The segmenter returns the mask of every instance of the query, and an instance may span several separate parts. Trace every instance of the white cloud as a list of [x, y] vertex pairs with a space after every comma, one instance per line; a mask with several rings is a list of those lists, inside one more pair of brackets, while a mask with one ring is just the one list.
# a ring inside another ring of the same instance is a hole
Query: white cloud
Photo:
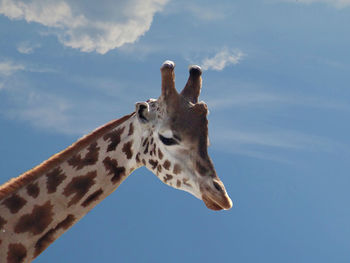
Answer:
[[311, 4], [314, 3], [324, 3], [335, 6], [335, 7], [340, 8], [344, 8], [348, 6], [350, 6], [350, 0], [283, 0], [285, 1], [297, 3]]
[[202, 63], [201, 63], [203, 71], [204, 70], [213, 70], [220, 71], [224, 69], [226, 67], [233, 64], [238, 64], [241, 60], [244, 55], [243, 52], [239, 51], [240, 50], [231, 51], [225, 48], [226, 49], [224, 49], [220, 51], [212, 57], [203, 59]]
[[17, 50], [19, 53], [26, 54], [31, 54], [33, 53], [35, 49], [39, 48], [41, 45], [37, 43], [32, 43], [25, 41], [26, 42], [22, 42], [17, 45]]
[[24, 1], [14, 0], [2, 0], [0, 3], [0, 13], [12, 19], [23, 19], [29, 22], [34, 22], [39, 23], [51, 29], [52, 33], [56, 34], [60, 42], [67, 46], [86, 52], [94, 51], [103, 54], [115, 48], [120, 47], [127, 43], [132, 43], [149, 30], [155, 13], [161, 11], [168, 0], [134, 0], [104, 1], [105, 2], [80, 0], [75, 1], [49, 0]]
[[21, 64], [18, 64], [14, 62], [10, 61], [0, 61], [0, 75], [6, 76], [10, 76], [11, 75], [17, 71], [25, 70], [25, 66]]

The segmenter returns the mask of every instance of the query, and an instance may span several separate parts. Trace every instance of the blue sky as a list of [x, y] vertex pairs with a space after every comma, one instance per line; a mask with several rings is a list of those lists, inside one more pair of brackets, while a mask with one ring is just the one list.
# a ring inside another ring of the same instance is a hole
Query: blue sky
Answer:
[[349, 205], [350, 135], [350, 27], [350, 0], [334, 0], [188, 1], [155, 0], [109, 1], [24, 1], [0, 0], [0, 151], [1, 183], [24, 172], [71, 144], [82, 135], [112, 119], [118, 118], [133, 111], [135, 102], [159, 97], [160, 91], [160, 64], [168, 58], [176, 62], [176, 82], [179, 90], [183, 87], [188, 76], [188, 65], [197, 63], [204, 68], [201, 99], [207, 102], [209, 109], [210, 153], [217, 171], [234, 203], [232, 210], [217, 212], [209, 211], [203, 203], [188, 194], [166, 186], [144, 168], [137, 170], [119, 188], [51, 246], [38, 258], [39, 262], [350, 262], [350, 210]]

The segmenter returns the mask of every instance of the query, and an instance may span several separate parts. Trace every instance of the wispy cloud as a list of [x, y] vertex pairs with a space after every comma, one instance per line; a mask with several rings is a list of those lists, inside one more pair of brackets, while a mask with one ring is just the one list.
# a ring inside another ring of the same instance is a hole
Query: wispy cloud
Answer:
[[197, 19], [204, 21], [213, 22], [211, 21], [221, 20], [225, 18], [226, 17], [225, 10], [224, 10], [218, 5], [209, 6], [189, 4], [185, 6], [185, 7], [189, 13], [190, 13]]
[[[130, 88], [128, 91], [120, 92], [124, 87], [119, 87], [114, 83], [121, 83], [107, 78], [99, 79], [91, 77], [73, 76], [75, 77], [66, 76], [64, 72], [46, 70], [37, 65], [30, 65], [20, 64], [12, 62], [0, 62], [0, 83], [0, 115], [6, 118], [29, 123], [34, 127], [39, 129], [56, 133], [60, 133], [74, 135], [82, 135], [110, 120], [124, 115], [133, 111], [134, 98], [129, 96]], [[48, 74], [59, 74], [61, 79], [65, 79], [65, 84], [75, 88], [66, 90], [54, 88], [55, 84], [42, 82], [39, 77], [37, 80], [30, 77], [30, 72], [40, 73], [43, 77]], [[28, 74], [20, 74], [20, 71], [27, 71]]]
[[[61, 94], [51, 91], [47, 87], [39, 88], [33, 87], [33, 83], [25, 83], [25, 79], [17, 81], [7, 81], [4, 85], [1, 96], [6, 98], [6, 107], [0, 104], [0, 114], [6, 118], [29, 123], [34, 127], [43, 130], [55, 133], [59, 133], [73, 135], [81, 135], [87, 133], [106, 122], [117, 117], [120, 117], [133, 111], [133, 103], [126, 99], [115, 96], [110, 92], [92, 97], [90, 96], [91, 92], [86, 86], [79, 87], [79, 91], [80, 96], [76, 96]], [[116, 95], [119, 92], [115, 91]]]
[[242, 155], [261, 159], [265, 159], [283, 162], [291, 162], [285, 158], [286, 154], [285, 151], [310, 152], [324, 152], [331, 153], [348, 152], [347, 148], [340, 143], [329, 139], [325, 137], [310, 134], [306, 134], [298, 131], [280, 129], [276, 128], [267, 130], [257, 130], [253, 131], [249, 130], [228, 128], [221, 125], [219, 129], [216, 129], [212, 137], [212, 141], [216, 148], [224, 151]]
[[230, 65], [238, 64], [241, 60], [243, 58], [244, 54], [243, 52], [238, 50], [230, 51], [229, 49], [225, 48], [224, 49], [218, 52], [212, 57], [208, 57], [202, 60], [202, 63], [201, 63], [203, 70], [213, 70], [220, 71], [224, 69], [226, 67]]
[[41, 45], [37, 43], [33, 43], [26, 41], [24, 42], [22, 42], [17, 45], [17, 50], [19, 53], [26, 54], [31, 54], [33, 53], [35, 49], [39, 48]]
[[292, 0], [283, 0], [281, 1], [289, 2], [300, 3], [304, 4], [321, 3], [325, 3], [333, 6], [337, 8], [342, 8], [349, 7], [350, 5], [350, 0], [296, 0], [298, 1]]
[[67, 112], [70, 108], [69, 102], [60, 97], [37, 90], [31, 86], [27, 78], [19, 77], [19, 72], [22, 71], [47, 73], [48, 71], [35, 66], [29, 67], [23, 64], [21, 64], [8, 60], [6, 61], [0, 61], [0, 86], [1, 96], [5, 103], [5, 105], [0, 105], [0, 115], [13, 119], [25, 121], [29, 121], [33, 126], [50, 129], [59, 127], [63, 127], [62, 132], [65, 132], [67, 126]]
[[62, 133], [81, 133], [82, 130], [76, 132], [76, 126], [73, 132], [69, 124], [69, 112], [72, 107], [70, 103], [63, 98], [61, 98], [52, 94], [48, 94], [31, 90], [29, 93], [25, 92], [15, 92], [11, 91], [11, 96], [16, 96], [16, 98], [12, 97], [12, 106], [2, 113], [7, 117], [13, 119], [30, 122], [35, 127]]
[[[76, 98], [74, 99], [34, 88], [29, 86], [22, 82], [13, 84], [9, 89], [7, 82], [7, 87], [1, 95], [6, 97], [7, 107], [5, 108], [0, 107], [0, 114], [6, 118], [30, 123], [33, 127], [50, 132], [74, 135], [80, 135], [88, 132], [100, 124], [98, 118], [91, 108], [86, 106], [95, 105], [93, 100], [84, 99], [80, 100]], [[100, 105], [99, 112], [103, 106]]]
[[15, 72], [25, 70], [25, 66], [21, 64], [16, 63], [12, 61], [0, 61], [0, 75], [7, 76], [9, 76], [15, 73]]
[[212, 96], [208, 98], [206, 102], [209, 104], [212, 109], [225, 109], [235, 107], [249, 107], [253, 106], [256, 107], [269, 105], [269, 103], [275, 103], [273, 104], [284, 102], [285, 98], [276, 94], [259, 92], [254, 92], [250, 91], [248, 92], [237, 92], [233, 95], [227, 94], [222, 95], [224, 96]]
[[19, 62], [18, 62], [11, 60], [0, 60], [0, 80], [2, 79], [3, 80], [7, 78], [16, 73], [18, 73], [22, 71], [31, 72], [42, 72], [40, 73], [49, 72], [56, 72], [56, 70], [51, 68], [39, 66], [34, 64], [30, 64]]
[[23, 19], [29, 22], [34, 22], [39, 23], [49, 28], [53, 34], [57, 35], [60, 42], [67, 46], [78, 49], [84, 52], [89, 52], [94, 51], [103, 54], [115, 48], [120, 47], [127, 43], [133, 43], [149, 30], [156, 12], [160, 12], [168, 0], [134, 0], [130, 1], [124, 0], [115, 1], [112, 5], [105, 5], [98, 2], [90, 2], [88, 6], [85, 1], [74, 1], [74, 3], [63, 1], [34, 1], [30, 2], [24, 1], [4, 0], [0, 2], [0, 13], [12, 19]]
[[313, 149], [318, 146], [325, 146], [322, 138], [314, 136], [309, 136], [295, 131], [285, 130], [275, 130], [255, 132], [250, 131], [246, 130], [234, 130], [229, 128], [227, 129], [222, 129], [218, 130], [215, 136], [216, 141], [221, 142], [229, 142], [235, 144], [255, 145], [260, 146], [280, 148], [295, 149]]
[[350, 111], [350, 106], [348, 103], [341, 101], [336, 101], [319, 97], [303, 96], [299, 96], [292, 94], [280, 94], [268, 92], [254, 91], [236, 91], [234, 94], [224, 93], [219, 96], [215, 95], [209, 97], [206, 101], [211, 109], [220, 110], [231, 108], [238, 108], [236, 107], [245, 108], [249, 107], [252, 108], [262, 107], [266, 109], [270, 107], [284, 106], [283, 107], [296, 105], [311, 108], [319, 108], [335, 110]]
[[[232, 89], [226, 84], [225, 89], [218, 87], [216, 88], [223, 91], [207, 95], [206, 101], [210, 110], [216, 114], [215, 118], [210, 121], [212, 130], [211, 137], [212, 145], [218, 150], [261, 159], [267, 159], [282, 162], [290, 162], [286, 156], [292, 152], [326, 152], [332, 154], [341, 152], [345, 154], [348, 152], [345, 146], [333, 139], [317, 135], [316, 127], [323, 127], [322, 120], [316, 119], [310, 120], [310, 127], [305, 128], [316, 133], [308, 133], [298, 129], [298, 122], [294, 122], [301, 111], [306, 114], [302, 118], [308, 118], [308, 113], [317, 110], [321, 116], [326, 112], [335, 116], [339, 113], [345, 114], [350, 111], [350, 107], [346, 100], [342, 101], [326, 98], [313, 94], [300, 96], [293, 94], [272, 92], [265, 88], [255, 86], [254, 84], [235, 84], [236, 88]], [[230, 119], [222, 118], [220, 111], [233, 113]]]
[[208, 4], [204, 2], [191, 2], [173, 1], [170, 5], [172, 6], [166, 10], [169, 13], [182, 13], [186, 12], [186, 13], [196, 19], [194, 20], [196, 21], [211, 22], [225, 19], [228, 15], [227, 11], [228, 11], [231, 6], [231, 4], [228, 6], [222, 3], [219, 5], [214, 5]]

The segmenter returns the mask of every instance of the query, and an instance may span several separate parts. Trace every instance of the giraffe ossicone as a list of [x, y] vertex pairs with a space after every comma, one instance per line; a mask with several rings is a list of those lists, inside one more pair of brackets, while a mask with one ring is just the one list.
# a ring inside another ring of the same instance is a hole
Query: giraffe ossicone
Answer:
[[175, 87], [174, 61], [165, 61], [161, 68], [161, 94], [159, 98], [136, 103], [134, 112], [120, 119], [112, 121], [80, 139], [76, 143], [20, 176], [11, 180], [0, 187], [0, 262], [30, 262], [56, 239], [78, 221], [97, 204], [116, 189], [129, 174], [138, 167], [145, 166], [166, 184], [178, 189], [186, 191], [203, 201], [207, 207], [213, 210], [231, 209], [232, 203], [223, 184], [216, 174], [213, 164], [208, 154], [208, 135], [207, 104], [198, 101], [202, 83], [200, 67], [195, 65], [189, 68], [189, 78], [183, 90], [179, 94]]

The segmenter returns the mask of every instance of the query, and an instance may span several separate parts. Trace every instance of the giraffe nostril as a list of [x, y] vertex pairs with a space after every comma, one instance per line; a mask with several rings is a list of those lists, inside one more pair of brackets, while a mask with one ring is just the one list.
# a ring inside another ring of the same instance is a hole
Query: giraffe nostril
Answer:
[[224, 190], [222, 188], [217, 182], [213, 181], [213, 184], [216, 189], [221, 192]]

